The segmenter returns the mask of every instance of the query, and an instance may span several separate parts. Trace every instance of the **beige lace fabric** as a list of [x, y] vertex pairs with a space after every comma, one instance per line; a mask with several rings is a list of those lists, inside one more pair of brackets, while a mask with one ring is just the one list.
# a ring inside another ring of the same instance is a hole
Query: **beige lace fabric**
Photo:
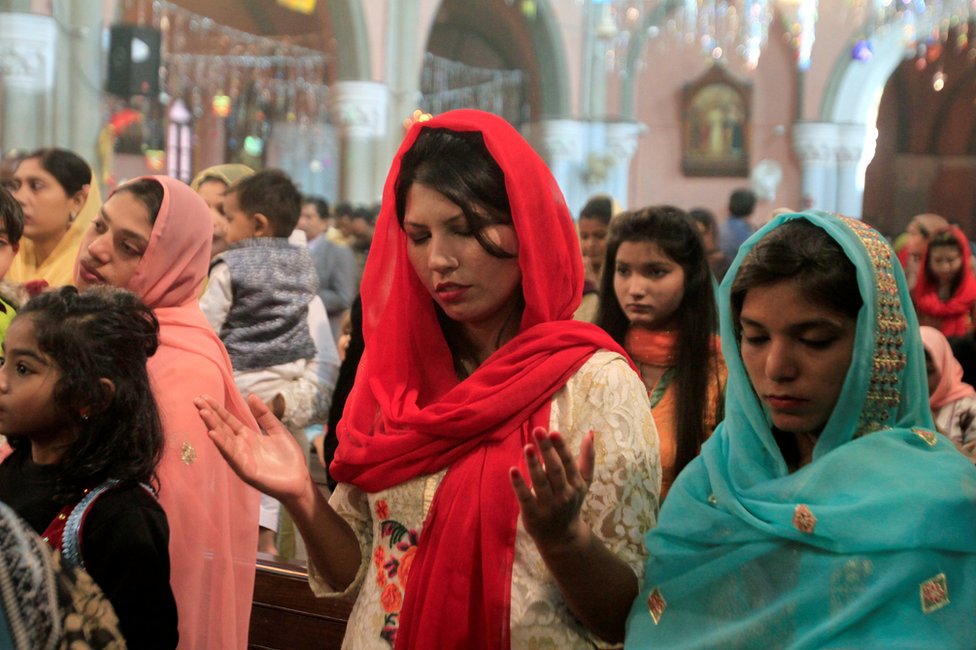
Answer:
[[[583, 506], [582, 516], [605, 544], [641, 578], [645, 556], [643, 534], [655, 525], [658, 511], [661, 474], [657, 434], [643, 383], [620, 355], [605, 351], [597, 353], [553, 396], [549, 428], [561, 432], [575, 455], [587, 430], [596, 432], [596, 473]], [[380, 493], [365, 494], [348, 484], [339, 484], [329, 503], [351, 525], [360, 540], [363, 557], [356, 579], [345, 592], [337, 593], [316, 573], [314, 565], [309, 566], [309, 581], [316, 595], [355, 599], [343, 645], [344, 650], [368, 650], [391, 648], [404, 589], [426, 513], [445, 471], [421, 477]], [[609, 647], [587, 633], [568, 610], [556, 585], [520, 520], [516, 537], [511, 600], [511, 644], [512, 648], [563, 649]]]

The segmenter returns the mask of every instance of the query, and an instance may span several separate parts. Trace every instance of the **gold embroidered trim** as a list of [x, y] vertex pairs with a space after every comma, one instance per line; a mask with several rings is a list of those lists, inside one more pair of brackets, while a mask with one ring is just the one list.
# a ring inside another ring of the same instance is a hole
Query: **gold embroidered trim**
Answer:
[[848, 226], [861, 242], [872, 264], [875, 283], [875, 320], [873, 365], [864, 407], [859, 419], [855, 437], [884, 428], [900, 402], [899, 385], [900, 375], [906, 364], [906, 356], [904, 352], [904, 334], [907, 327], [895, 278], [893, 255], [889, 244], [876, 230], [859, 220], [838, 215], [839, 219]]
[[937, 442], [937, 434], [931, 431], [922, 428], [914, 427], [911, 430], [930, 446], [935, 446]]
[[662, 594], [659, 589], [655, 587], [650, 593], [647, 602], [649, 612], [656, 626], [660, 621], [667, 604]]
[[928, 614], [948, 605], [950, 601], [948, 596], [947, 581], [944, 573], [941, 573], [931, 579], [920, 584], [920, 592], [921, 606], [923, 613]]
[[793, 524], [796, 529], [802, 533], [813, 534], [817, 521], [818, 520], [806, 504], [800, 504], [795, 507], [793, 519]]
[[182, 462], [188, 466], [193, 464], [197, 457], [197, 453], [191, 444], [187, 442], [184, 442], [181, 448], [181, 452], [180, 457]]

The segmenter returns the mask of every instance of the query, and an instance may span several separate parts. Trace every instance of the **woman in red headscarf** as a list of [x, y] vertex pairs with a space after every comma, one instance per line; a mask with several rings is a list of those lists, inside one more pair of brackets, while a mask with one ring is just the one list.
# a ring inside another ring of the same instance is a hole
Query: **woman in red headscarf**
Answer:
[[565, 202], [545, 164], [511, 126], [496, 116], [464, 109], [413, 126], [392, 165], [362, 287], [366, 352], [338, 430], [339, 446], [331, 471], [340, 482], [328, 505], [316, 491], [305, 468], [303, 453], [255, 397], [250, 404], [269, 436], [259, 436], [207, 399], [197, 401], [214, 441], [241, 477], [280, 499], [297, 522], [309, 547], [311, 582], [316, 593], [357, 594], [344, 648], [518, 647], [591, 647], [596, 641], [621, 641], [628, 604], [636, 593], [643, 549], [639, 535], [655, 524], [660, 484], [659, 447], [644, 388], [619, 346], [595, 326], [570, 320], [582, 294], [583, 274], [579, 245]]
[[921, 272], [913, 289], [912, 296], [921, 324], [934, 327], [947, 336], [963, 336], [971, 332], [976, 311], [976, 280], [971, 269], [971, 255], [968, 239], [958, 227], [951, 227], [933, 235], [922, 257]]

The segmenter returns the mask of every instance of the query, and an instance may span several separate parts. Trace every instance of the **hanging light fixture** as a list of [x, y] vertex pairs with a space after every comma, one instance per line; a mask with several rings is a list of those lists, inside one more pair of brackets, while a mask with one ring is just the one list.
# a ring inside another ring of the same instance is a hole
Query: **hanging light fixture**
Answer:
[[[598, 11], [591, 26], [597, 39], [603, 43], [608, 70], [624, 74], [629, 47], [667, 34], [687, 44], [696, 44], [704, 55], [717, 60], [739, 58], [749, 70], [755, 68], [766, 45], [774, 15], [779, 13], [785, 27], [785, 36], [794, 48], [798, 68], [805, 71], [810, 65], [818, 15], [818, 0], [588, 0]], [[942, 48], [950, 37], [957, 48], [967, 47], [970, 43], [968, 23], [976, 19], [976, 3], [971, 0], [853, 0], [851, 9], [865, 27], [851, 58], [863, 61], [870, 59], [870, 38], [876, 31], [886, 28], [901, 29], [906, 50], [922, 58], [932, 46]]]

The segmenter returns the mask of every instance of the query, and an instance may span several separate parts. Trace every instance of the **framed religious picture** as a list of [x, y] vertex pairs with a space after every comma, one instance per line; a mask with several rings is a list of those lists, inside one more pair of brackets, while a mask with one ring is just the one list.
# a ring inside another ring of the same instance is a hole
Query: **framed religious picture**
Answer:
[[685, 176], [748, 176], [750, 131], [751, 84], [736, 79], [720, 64], [716, 63], [698, 79], [685, 85], [682, 100], [682, 167]]

